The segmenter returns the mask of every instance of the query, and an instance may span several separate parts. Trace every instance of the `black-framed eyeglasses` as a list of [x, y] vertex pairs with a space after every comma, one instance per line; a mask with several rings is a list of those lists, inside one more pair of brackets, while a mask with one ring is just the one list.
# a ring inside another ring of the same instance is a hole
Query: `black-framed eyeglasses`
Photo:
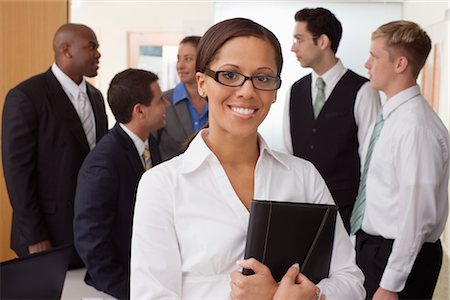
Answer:
[[265, 75], [247, 76], [237, 72], [231, 71], [213, 71], [207, 68], [204, 73], [208, 76], [212, 78], [217, 82], [223, 85], [231, 87], [238, 87], [243, 85], [247, 80], [251, 80], [252, 84], [255, 89], [267, 91], [271, 91], [279, 89], [281, 85], [281, 80], [280, 76], [269, 76]]

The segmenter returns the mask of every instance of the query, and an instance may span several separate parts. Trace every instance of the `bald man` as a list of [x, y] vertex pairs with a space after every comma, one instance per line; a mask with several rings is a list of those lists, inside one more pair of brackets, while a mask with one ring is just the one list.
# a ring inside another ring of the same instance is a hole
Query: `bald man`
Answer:
[[[96, 76], [100, 57], [96, 35], [89, 27], [79, 24], [64, 24], [55, 33], [53, 44], [55, 62], [47, 71], [27, 79], [9, 91], [5, 101], [2, 120], [2, 159], [7, 188], [13, 211], [11, 238], [11, 248], [20, 256], [47, 250], [56, 246], [73, 243], [73, 231], [74, 199], [78, 171], [87, 154], [107, 131], [107, 119], [103, 97], [100, 92], [85, 80], [85, 76], [90, 77]], [[82, 262], [74, 249], [69, 267], [74, 268], [82, 266]]]

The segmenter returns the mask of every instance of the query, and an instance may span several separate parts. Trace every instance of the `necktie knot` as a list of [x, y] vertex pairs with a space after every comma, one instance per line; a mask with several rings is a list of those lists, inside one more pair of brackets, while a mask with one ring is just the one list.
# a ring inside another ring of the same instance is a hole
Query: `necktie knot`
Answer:
[[87, 95], [85, 91], [83, 89], [79, 88], [79, 97], [87, 97]]
[[80, 102], [81, 100], [81, 103], [88, 101], [88, 97], [86, 93], [87, 92], [85, 92], [81, 89], [79, 89], [79, 91], [78, 98]]
[[321, 89], [323, 90], [325, 86], [325, 83], [322, 77], [318, 77], [316, 80], [316, 88], [317, 86], [318, 90], [322, 90]]
[[316, 80], [316, 84], [317, 90], [316, 99], [315, 99], [313, 107], [314, 117], [317, 118], [325, 103], [325, 90], [324, 92], [325, 84], [323, 78], [319, 77]]
[[144, 164], [145, 170], [149, 170], [151, 167], [151, 154], [148, 147], [146, 145], [142, 155], [144, 162]]

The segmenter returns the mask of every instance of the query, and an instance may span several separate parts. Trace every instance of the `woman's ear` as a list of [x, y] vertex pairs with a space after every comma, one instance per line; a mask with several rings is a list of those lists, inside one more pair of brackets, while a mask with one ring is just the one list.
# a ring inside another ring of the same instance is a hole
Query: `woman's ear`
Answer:
[[203, 73], [199, 72], [196, 73], [197, 86], [198, 92], [201, 97], [206, 98], [207, 96], [205, 89], [205, 76]]

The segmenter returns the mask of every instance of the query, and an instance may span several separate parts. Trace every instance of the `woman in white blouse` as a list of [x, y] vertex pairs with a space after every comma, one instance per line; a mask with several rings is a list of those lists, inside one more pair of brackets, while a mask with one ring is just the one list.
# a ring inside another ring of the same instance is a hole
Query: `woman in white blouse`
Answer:
[[[251, 199], [267, 199], [279, 201], [322, 203], [332, 204], [333, 200], [323, 180], [311, 163], [296, 157], [270, 150], [257, 131], [276, 98], [281, 82], [282, 57], [280, 44], [272, 32], [251, 20], [238, 18], [223, 21], [211, 27], [202, 38], [199, 45], [196, 66], [199, 95], [208, 99], [209, 109], [209, 127], [200, 131], [183, 154], [153, 168], [144, 174], [139, 184], [134, 215], [131, 258], [131, 299], [272, 299], [278, 286], [265, 266], [254, 260], [240, 263], [255, 269], [256, 275], [243, 276], [236, 261], [243, 259]], [[329, 277], [321, 281], [317, 286], [327, 299], [363, 299], [365, 294], [362, 284], [363, 276], [355, 263], [355, 253], [340, 218], [337, 218], [334, 245]], [[307, 299], [316, 299], [316, 287], [306, 278], [303, 284], [308, 288]]]

